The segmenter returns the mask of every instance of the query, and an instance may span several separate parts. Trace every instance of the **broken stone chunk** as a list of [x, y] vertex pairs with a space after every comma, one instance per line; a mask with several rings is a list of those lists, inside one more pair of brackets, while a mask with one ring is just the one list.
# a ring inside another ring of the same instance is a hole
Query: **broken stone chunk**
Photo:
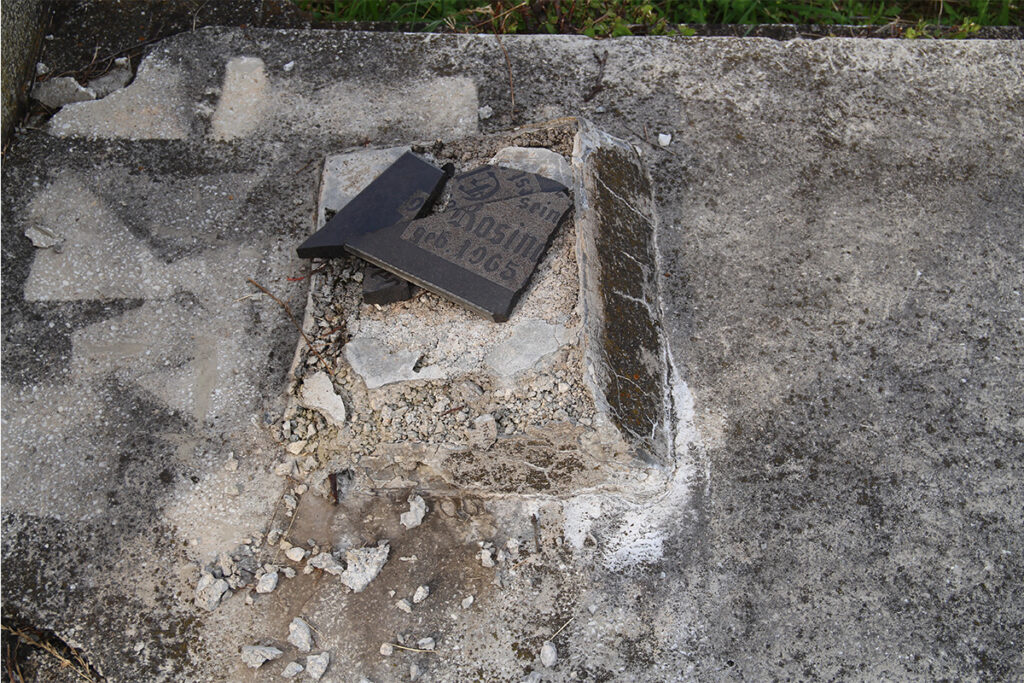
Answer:
[[412, 287], [410, 283], [387, 271], [371, 265], [366, 268], [363, 283], [363, 302], [369, 304], [384, 305], [409, 300], [412, 296]]
[[424, 650], [435, 650], [435, 640], [430, 637], [426, 637], [417, 641], [417, 647]]
[[78, 102], [88, 101], [96, 99], [96, 94], [93, 90], [83, 87], [73, 77], [56, 77], [37, 83], [32, 89], [30, 96], [49, 109], [57, 109], [65, 105]]
[[420, 525], [427, 511], [426, 504], [421, 496], [416, 495], [409, 497], [408, 501], [410, 506], [408, 511], [401, 514], [400, 519], [401, 524], [407, 529], [411, 529]]
[[540, 654], [541, 663], [548, 668], [554, 667], [558, 659], [557, 647], [550, 641], [545, 641], [542, 646]]
[[382, 656], [391, 656], [394, 651], [394, 647], [389, 643], [382, 643], [380, 647], [379, 651]]
[[27, 227], [24, 231], [24, 235], [29, 238], [35, 248], [47, 248], [62, 245], [64, 241], [64, 237], [56, 233], [48, 227], [38, 225]]
[[258, 668], [267, 661], [275, 660], [281, 656], [283, 652], [275, 647], [265, 646], [243, 646], [241, 650], [241, 658], [247, 665], [253, 668]]
[[203, 571], [195, 591], [195, 604], [200, 607], [208, 611], [212, 611], [216, 609], [225, 594], [229, 589], [228, 582], [221, 578], [215, 578], [210, 572]]
[[289, 635], [287, 640], [299, 650], [303, 652], [309, 652], [313, 644], [312, 632], [308, 624], [299, 618], [295, 618], [289, 625]]
[[472, 605], [474, 601], [474, 596], [470, 595], [472, 596], [468, 596], [461, 601], [461, 605], [463, 609], [469, 609]]
[[374, 389], [392, 383], [416, 380], [434, 380], [444, 378], [446, 372], [435, 366], [417, 367], [423, 354], [418, 352], [405, 350], [390, 352], [382, 340], [366, 336], [355, 337], [344, 346], [343, 352], [352, 369], [363, 379], [367, 389]]
[[488, 568], [494, 567], [493, 550], [485, 548], [480, 550], [478, 553], [478, 557], [483, 567]]
[[293, 661], [286, 665], [280, 676], [286, 678], [293, 678], [303, 671], [304, 667], [297, 662]]
[[418, 604], [421, 603], [429, 596], [430, 592], [429, 587], [425, 585], [420, 585], [415, 591], [412, 599], [414, 604]]
[[397, 601], [395, 605], [399, 610], [408, 614], [412, 613], [412, 607], [408, 600], [402, 599]]
[[318, 411], [330, 422], [337, 426], [344, 425], [347, 415], [346, 407], [342, 398], [335, 393], [333, 383], [329, 375], [323, 371], [319, 371], [305, 378], [299, 393], [299, 401], [304, 407]]
[[473, 448], [484, 450], [489, 449], [495, 442], [497, 438], [497, 424], [494, 417], [489, 414], [485, 414], [474, 419], [472, 424], [473, 428], [467, 432], [470, 444]]
[[258, 581], [256, 588], [256, 593], [264, 594], [272, 592], [276, 587], [279, 579], [279, 575], [277, 571], [265, 573]]
[[388, 559], [389, 551], [389, 545], [386, 541], [375, 547], [366, 547], [346, 551], [346, 558], [347, 568], [341, 575], [341, 581], [355, 592], [361, 592], [379, 573]]
[[325, 674], [330, 662], [330, 655], [327, 651], [319, 654], [307, 657], [306, 662], [306, 671], [308, 675], [312, 680], [317, 681]]
[[333, 575], [339, 576], [343, 573], [344, 567], [329, 553], [323, 552], [311, 558], [306, 565], [315, 569], [321, 569], [326, 572]]

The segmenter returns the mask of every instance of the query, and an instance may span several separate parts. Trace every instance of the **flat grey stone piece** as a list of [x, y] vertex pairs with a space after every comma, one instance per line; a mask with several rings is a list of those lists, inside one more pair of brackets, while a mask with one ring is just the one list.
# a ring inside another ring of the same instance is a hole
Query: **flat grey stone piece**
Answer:
[[485, 363], [499, 376], [509, 379], [519, 373], [532, 367], [545, 356], [556, 351], [572, 339], [564, 326], [550, 323], [542, 320], [530, 318], [515, 322], [510, 334], [506, 340], [493, 348], [484, 358]]
[[318, 411], [329, 421], [333, 424], [339, 426], [345, 424], [347, 413], [344, 401], [335, 391], [333, 383], [327, 372], [320, 370], [306, 377], [299, 391], [299, 400], [304, 407]]
[[313, 640], [311, 628], [302, 618], [295, 617], [289, 625], [289, 629], [288, 642], [295, 646], [300, 652], [309, 652], [313, 645]]
[[334, 556], [327, 552], [323, 552], [307, 560], [307, 566], [316, 569], [320, 569], [332, 575], [341, 575], [344, 571], [344, 566], [338, 562]]
[[280, 657], [284, 653], [276, 647], [268, 646], [243, 646], [241, 650], [241, 658], [250, 668], [260, 668], [265, 662], [274, 660]]
[[82, 86], [72, 76], [51, 78], [36, 84], [31, 91], [31, 97], [50, 109], [58, 109], [68, 104], [96, 100], [97, 94], [92, 89]]
[[342, 582], [357, 593], [363, 591], [378, 574], [387, 561], [390, 549], [388, 542], [382, 542], [377, 546], [346, 550], [346, 569], [341, 575]]
[[523, 147], [514, 146], [502, 148], [490, 161], [490, 165], [514, 169], [540, 175], [567, 187], [571, 187], [573, 183], [572, 167], [567, 159], [562, 155], [550, 149], [539, 147]]
[[363, 379], [368, 389], [372, 389], [398, 382], [420, 380], [424, 381], [442, 379], [446, 374], [443, 369], [433, 366], [416, 368], [423, 354], [408, 350], [389, 351], [382, 340], [369, 337], [355, 337], [344, 346], [343, 353], [354, 371]]
[[295, 677], [304, 670], [304, 666], [294, 661], [289, 663], [288, 663], [282, 671], [281, 677], [290, 679]]
[[319, 654], [306, 657], [306, 672], [310, 679], [316, 681], [320, 680], [327, 670], [330, 663], [330, 652], [323, 652]]
[[229, 591], [229, 586], [226, 580], [216, 578], [210, 573], [204, 571], [201, 575], [200, 579], [195, 590], [195, 604], [208, 612], [216, 609], [222, 599]]

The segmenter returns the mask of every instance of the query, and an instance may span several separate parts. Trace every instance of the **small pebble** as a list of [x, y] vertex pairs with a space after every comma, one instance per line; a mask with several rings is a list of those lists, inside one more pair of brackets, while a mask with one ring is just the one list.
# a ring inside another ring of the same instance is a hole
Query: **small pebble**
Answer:
[[279, 576], [277, 572], [273, 571], [264, 574], [259, 580], [256, 587], [256, 592], [262, 594], [270, 593], [277, 587]]
[[379, 650], [382, 656], [391, 656], [394, 651], [394, 647], [389, 643], [382, 643]]
[[311, 630], [308, 624], [299, 618], [294, 618], [289, 626], [289, 632], [288, 641], [298, 649], [303, 652], [309, 652], [313, 644], [313, 640]]
[[461, 601], [461, 605], [463, 609], [467, 609], [471, 607], [474, 601], [474, 596], [470, 595]]
[[326, 671], [330, 662], [330, 655], [327, 651], [319, 654], [307, 657], [306, 662], [306, 671], [310, 678], [315, 681], [320, 680]]
[[295, 65], [295, 61], [291, 61], [283, 65], [282, 69], [286, 72], [290, 72], [294, 69]]
[[284, 653], [275, 647], [261, 646], [243, 646], [241, 650], [241, 658], [247, 665], [253, 668], [258, 668], [264, 663], [278, 658]]
[[426, 637], [421, 639], [417, 643], [417, 648], [425, 650], [435, 650], [435, 640], [430, 637]]
[[663, 133], [659, 133], [658, 138], [659, 146], [666, 147], [671, 144], [672, 138], [672, 134]]
[[406, 613], [412, 613], [412, 608], [410, 604], [407, 600], [403, 599], [396, 602], [395, 605], [398, 609]]
[[299, 546], [295, 546], [286, 550], [285, 554], [288, 559], [294, 562], [301, 562], [306, 555], [306, 550]]
[[540, 654], [541, 663], [548, 668], [554, 667], [558, 659], [557, 647], [550, 641], [545, 641], [542, 646]]
[[429, 587], [425, 585], [421, 585], [415, 591], [412, 599], [414, 604], [418, 604], [423, 602], [429, 595], [430, 593]]
[[292, 661], [284, 669], [280, 675], [284, 678], [292, 678], [302, 672], [304, 668], [300, 663]]

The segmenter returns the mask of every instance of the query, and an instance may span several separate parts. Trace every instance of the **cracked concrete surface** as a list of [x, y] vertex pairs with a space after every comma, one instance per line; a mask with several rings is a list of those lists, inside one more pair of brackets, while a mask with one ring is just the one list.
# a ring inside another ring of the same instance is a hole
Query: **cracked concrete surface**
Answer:
[[[314, 626], [315, 649], [332, 653], [324, 680], [407, 680], [413, 666], [422, 680], [725, 680], [1012, 680], [1022, 675], [1022, 440], [1023, 263], [1024, 49], [1016, 42], [820, 40], [505, 38], [517, 94], [512, 114], [505, 59], [493, 37], [205, 29], [154, 45], [147, 64], [172, 64], [176, 75], [157, 96], [109, 115], [93, 108], [132, 99], [158, 70], [100, 101], [65, 106], [45, 130], [18, 133], [3, 164], [3, 616], [45, 628], [78, 647], [109, 680], [269, 680], [302, 655], [286, 640], [296, 616]], [[429, 512], [416, 529], [399, 525], [407, 496], [348, 489], [337, 506], [273, 473], [285, 451], [267, 428], [280, 420], [297, 334], [280, 307], [245, 282], [252, 277], [300, 312], [306, 288], [293, 248], [313, 226], [321, 167], [326, 156], [365, 145], [384, 148], [577, 114], [641, 148], [653, 181], [658, 226], [660, 317], [675, 369], [675, 466], [662, 493], [640, 499], [590, 492], [560, 496], [425, 497]], [[259, 539], [279, 524], [294, 545], [344, 548], [390, 543], [390, 559], [364, 592], [349, 593], [330, 574], [310, 573]], [[298, 570], [249, 606], [240, 589], [207, 614], [191, 602], [200, 569], [248, 546], [255, 560]], [[231, 59], [259, 59], [265, 67], [269, 113], [228, 141], [215, 141], [214, 124]], [[238, 654], [248, 644], [279, 647], [283, 658], [250, 670]], [[35, 225], [62, 235], [63, 245], [37, 250], [22, 233]], [[407, 613], [393, 606], [422, 584], [431, 594]], [[438, 653], [396, 649], [382, 656], [382, 643], [412, 646], [431, 637]], [[539, 658], [550, 639], [559, 659], [550, 669]], [[607, 65], [597, 94], [598, 59], [607, 49]], [[495, 115], [476, 123], [483, 104]]]

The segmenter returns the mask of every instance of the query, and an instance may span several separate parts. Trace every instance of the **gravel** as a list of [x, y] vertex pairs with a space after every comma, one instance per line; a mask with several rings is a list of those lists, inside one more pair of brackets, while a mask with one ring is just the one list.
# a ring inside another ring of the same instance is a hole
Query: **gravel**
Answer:
[[256, 592], [262, 594], [270, 593], [277, 587], [279, 576], [278, 571], [273, 571], [264, 574], [259, 580], [256, 586]]
[[321, 654], [308, 656], [306, 662], [306, 671], [309, 677], [315, 681], [320, 680], [328, 668], [330, 661], [330, 653], [326, 652], [319, 653]]
[[418, 604], [423, 602], [429, 595], [430, 591], [429, 587], [425, 585], [420, 585], [415, 591], [412, 600], [414, 604]]
[[267, 646], [243, 646], [241, 650], [241, 658], [249, 667], [258, 668], [267, 661], [275, 660], [281, 656], [283, 652], [275, 647]]
[[313, 645], [313, 639], [311, 630], [308, 624], [300, 618], [295, 618], [289, 625], [289, 631], [288, 642], [295, 646], [299, 650], [303, 652], [309, 652]]

